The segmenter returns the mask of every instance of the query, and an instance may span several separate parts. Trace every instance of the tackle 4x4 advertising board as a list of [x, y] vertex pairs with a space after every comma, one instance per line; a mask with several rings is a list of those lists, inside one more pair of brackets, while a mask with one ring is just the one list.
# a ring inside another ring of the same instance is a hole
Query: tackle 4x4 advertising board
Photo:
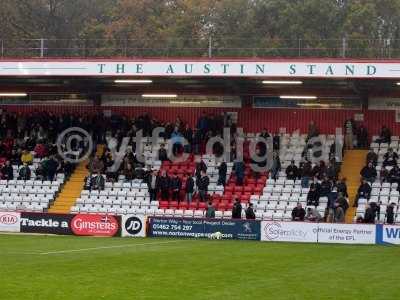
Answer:
[[89, 214], [57, 214], [35, 213], [21, 213], [21, 232], [34, 233], [57, 234], [85, 236], [120, 236], [121, 230], [120, 226], [121, 222], [120, 216]]

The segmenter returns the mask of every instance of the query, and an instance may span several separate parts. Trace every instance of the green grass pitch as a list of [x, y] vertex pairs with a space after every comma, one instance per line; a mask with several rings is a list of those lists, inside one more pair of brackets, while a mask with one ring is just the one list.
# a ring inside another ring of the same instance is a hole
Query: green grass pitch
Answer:
[[262, 299], [400, 299], [400, 289], [398, 284], [400, 277], [400, 248], [387, 246], [356, 246], [309, 244], [269, 243], [242, 241], [232, 241], [168, 239], [94, 238], [63, 236], [0, 235], [0, 299], [36, 299], [40, 300], [103, 299], [178, 299], [182, 300], [191, 299], [201, 300], [212, 299], [225, 300]]

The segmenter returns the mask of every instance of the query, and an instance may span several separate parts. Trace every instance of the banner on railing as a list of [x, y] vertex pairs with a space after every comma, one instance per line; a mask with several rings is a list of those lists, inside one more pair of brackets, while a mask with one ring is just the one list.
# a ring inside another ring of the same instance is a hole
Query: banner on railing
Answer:
[[120, 228], [120, 222], [121, 218], [118, 216], [90, 214], [62, 214], [40, 213], [23, 212], [21, 215], [21, 232], [70, 235], [85, 236], [119, 236], [121, 231]]
[[375, 225], [345, 224], [325, 223], [313, 223], [291, 222], [285, 222], [263, 221], [261, 224], [261, 241], [268, 241], [300, 242], [315, 243], [329, 243], [352, 244], [374, 244], [376, 232]]
[[400, 245], [400, 226], [388, 225], [387, 225], [380, 224], [376, 225], [376, 243], [379, 244], [389, 244]]
[[123, 215], [121, 219], [121, 233], [122, 237], [145, 237], [146, 235], [146, 227], [145, 216], [141, 215]]
[[209, 238], [214, 233], [220, 232], [223, 239], [258, 240], [260, 240], [260, 221], [213, 219], [201, 219], [179, 218], [149, 217], [149, 236], [154, 237], [181, 237], [204, 238]]
[[18, 212], [0, 212], [0, 232], [20, 232], [20, 213]]

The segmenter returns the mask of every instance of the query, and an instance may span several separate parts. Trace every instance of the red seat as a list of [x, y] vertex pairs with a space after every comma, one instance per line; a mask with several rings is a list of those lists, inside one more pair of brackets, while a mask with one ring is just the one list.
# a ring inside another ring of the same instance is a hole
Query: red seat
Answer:
[[224, 211], [226, 208], [226, 203], [224, 202], [220, 202], [216, 208], [218, 210]]
[[171, 201], [169, 205], [170, 208], [172, 209], [176, 209], [180, 206], [179, 205], [178, 201]]
[[168, 201], [160, 201], [159, 203], [159, 207], [164, 209], [168, 208], [169, 204]]
[[179, 203], [179, 209], [184, 209], [184, 210], [188, 209], [189, 205], [186, 201], [183, 201]]
[[205, 210], [206, 208], [206, 203], [204, 202], [199, 202], [198, 209], [201, 210]]
[[196, 201], [192, 201], [189, 205], [189, 209], [196, 210], [198, 206], [198, 203]]

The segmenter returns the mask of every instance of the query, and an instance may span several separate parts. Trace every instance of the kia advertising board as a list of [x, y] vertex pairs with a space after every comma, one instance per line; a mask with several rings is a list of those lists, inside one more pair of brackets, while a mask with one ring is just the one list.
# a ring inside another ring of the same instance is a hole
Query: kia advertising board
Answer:
[[288, 222], [284, 222], [264, 221], [261, 224], [261, 241], [272, 241], [295, 242], [309, 242], [307, 243], [317, 242], [318, 224], [314, 223]]
[[78, 214], [73, 217], [71, 221], [71, 229], [74, 235], [83, 236], [115, 236], [120, 235], [120, 217], [117, 216], [107, 215]]
[[376, 225], [352, 224], [345, 224], [323, 223], [319, 223], [318, 226], [318, 242], [323, 243], [329, 243], [352, 244], [375, 244], [376, 229]]
[[379, 244], [385, 244], [400, 245], [400, 226], [378, 224], [377, 226], [376, 224], [376, 243]]
[[16, 212], [0, 212], [0, 232], [20, 232], [20, 213]]
[[74, 215], [68, 214], [55, 214], [37, 213], [21, 212], [21, 232], [32, 233], [58, 234], [70, 235], [72, 232], [70, 227], [70, 223]]
[[141, 215], [123, 215], [121, 221], [121, 233], [122, 237], [145, 237], [146, 235], [145, 216]]

